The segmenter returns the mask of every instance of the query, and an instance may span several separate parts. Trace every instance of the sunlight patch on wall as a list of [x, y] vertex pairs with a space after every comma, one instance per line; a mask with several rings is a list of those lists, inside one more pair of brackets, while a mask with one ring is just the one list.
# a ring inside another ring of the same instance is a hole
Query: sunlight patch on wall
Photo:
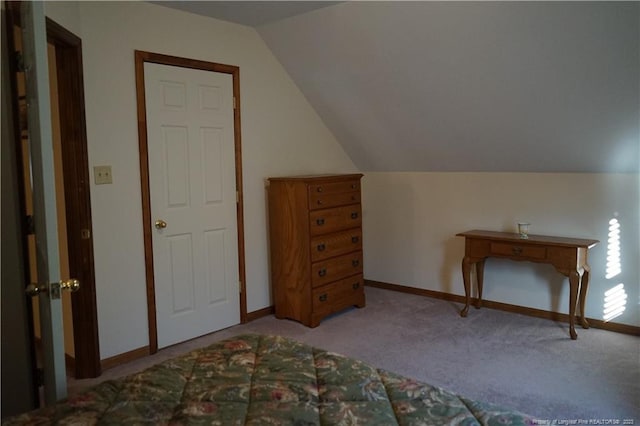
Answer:
[[609, 321], [621, 315], [625, 311], [627, 299], [627, 294], [622, 283], [620, 283], [605, 292], [604, 306], [603, 317], [604, 321]]
[[617, 219], [614, 218], [609, 221], [609, 227], [608, 240], [607, 253], [606, 278], [610, 279], [621, 273], [620, 252], [620, 225]]
[[[620, 240], [620, 224], [618, 220], [614, 218], [609, 221], [609, 227], [607, 251], [606, 279], [612, 279], [621, 273]], [[627, 299], [627, 295], [623, 283], [619, 283], [605, 292], [603, 315], [604, 321], [609, 321], [619, 316], [625, 311]]]

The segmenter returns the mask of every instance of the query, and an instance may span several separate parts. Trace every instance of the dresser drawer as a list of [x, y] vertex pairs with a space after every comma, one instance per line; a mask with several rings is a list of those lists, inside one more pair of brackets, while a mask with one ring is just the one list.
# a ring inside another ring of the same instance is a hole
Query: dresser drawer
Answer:
[[314, 210], [346, 205], [360, 203], [360, 192], [348, 192], [344, 193], [327, 194], [323, 193], [310, 193], [309, 202], [309, 209]]
[[315, 236], [352, 228], [360, 227], [362, 222], [361, 215], [361, 204], [355, 204], [349, 206], [332, 208], [332, 209], [317, 210], [309, 213], [310, 217], [310, 235]]
[[326, 183], [310, 184], [308, 188], [309, 194], [309, 209], [314, 210], [352, 204], [360, 202], [360, 184], [359, 180], [347, 180], [349, 181]]
[[311, 266], [311, 280], [313, 288], [353, 275], [362, 274], [363, 270], [362, 259], [362, 252], [358, 251], [341, 256], [314, 263]]
[[515, 257], [521, 257], [524, 259], [542, 260], [547, 258], [546, 247], [519, 244], [499, 243], [492, 242], [490, 246], [490, 253], [493, 255]]
[[354, 251], [360, 251], [362, 248], [362, 232], [360, 228], [355, 228], [350, 230], [341, 232], [323, 235], [315, 237], [311, 240], [311, 261], [313, 262], [345, 254]]
[[360, 183], [359, 179], [352, 179], [338, 182], [322, 183], [315, 183], [309, 185], [309, 192], [310, 198], [317, 194], [333, 194], [349, 192], [360, 192]]
[[364, 283], [362, 275], [357, 275], [317, 288], [312, 291], [312, 308], [314, 313], [323, 316], [329, 313], [335, 312], [353, 305], [360, 305], [364, 303]]

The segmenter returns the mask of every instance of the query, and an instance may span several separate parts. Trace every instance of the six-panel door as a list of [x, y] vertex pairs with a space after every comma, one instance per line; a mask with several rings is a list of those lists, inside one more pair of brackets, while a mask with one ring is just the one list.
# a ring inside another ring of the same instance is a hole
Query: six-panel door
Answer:
[[163, 347], [240, 323], [239, 302], [239, 279], [237, 233], [232, 75], [228, 74], [149, 63], [145, 63], [145, 84], [150, 190], [152, 222], [156, 223], [156, 228], [152, 230], [158, 348]]

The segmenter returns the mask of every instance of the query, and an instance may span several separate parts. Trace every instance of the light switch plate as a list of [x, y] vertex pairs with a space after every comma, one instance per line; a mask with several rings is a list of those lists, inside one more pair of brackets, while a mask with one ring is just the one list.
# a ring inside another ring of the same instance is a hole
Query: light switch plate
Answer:
[[112, 184], [112, 175], [111, 166], [94, 166], [94, 179], [96, 185], [107, 184]]

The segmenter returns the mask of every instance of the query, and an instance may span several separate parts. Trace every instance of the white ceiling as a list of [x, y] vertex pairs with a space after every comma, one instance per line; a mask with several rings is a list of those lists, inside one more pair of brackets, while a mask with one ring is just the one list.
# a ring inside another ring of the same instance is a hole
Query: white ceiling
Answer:
[[210, 8], [207, 13], [215, 15], [224, 7], [226, 16], [243, 14], [242, 23], [255, 26], [261, 36], [359, 168], [364, 171], [518, 171], [541, 172], [635, 172], [640, 171], [640, 2], [449, 2], [357, 1], [326, 5], [317, 1], [304, 6], [306, 2], [247, 2], [192, 2], [191, 8]]

